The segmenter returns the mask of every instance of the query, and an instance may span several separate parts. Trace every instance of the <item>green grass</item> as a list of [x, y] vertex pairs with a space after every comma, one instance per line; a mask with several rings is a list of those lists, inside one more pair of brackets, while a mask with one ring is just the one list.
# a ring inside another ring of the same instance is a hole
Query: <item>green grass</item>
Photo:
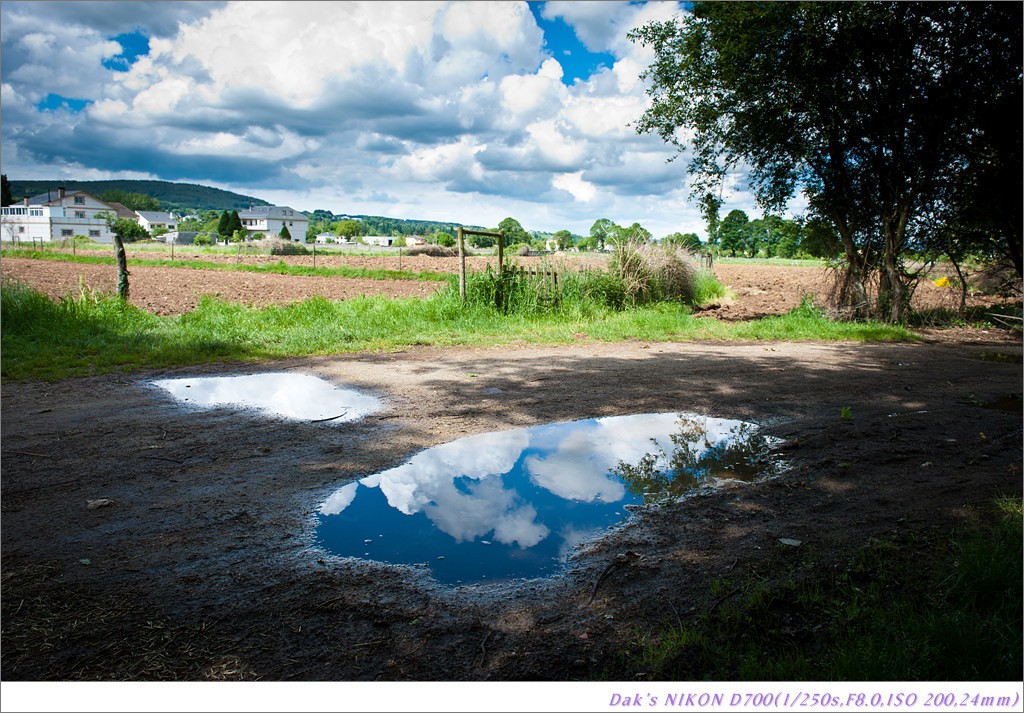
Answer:
[[524, 343], [553, 344], [578, 342], [582, 335], [597, 341], [643, 340], [660, 341], [792, 339], [893, 340], [913, 338], [906, 330], [873, 324], [836, 325], [810, 307], [795, 309], [790, 315], [735, 325], [693, 315], [679, 303], [660, 303], [621, 311], [592, 301], [567, 301], [555, 309], [504, 313], [485, 301], [461, 305], [456, 287], [451, 283], [429, 298], [391, 299], [365, 296], [345, 301], [331, 301], [317, 297], [288, 306], [254, 307], [204, 297], [194, 311], [178, 316], [158, 317], [110, 296], [85, 293], [56, 302], [22, 284], [5, 282], [2, 288], [2, 358], [0, 373], [4, 379], [57, 379], [74, 376], [221, 361], [251, 361], [352, 352], [397, 350], [416, 345], [449, 346], [484, 346]]
[[774, 582], [754, 576], [736, 581], [712, 581], [711, 593], [721, 605], [708, 608], [692, 626], [673, 621], [627, 655], [628, 665], [654, 680], [917, 680], [1020, 681], [1022, 666], [1022, 522], [1020, 497], [1002, 498], [976, 512], [975, 522], [949, 537], [916, 535], [871, 542], [840, 568], [817, 566], [813, 550], [788, 568], [776, 562]]

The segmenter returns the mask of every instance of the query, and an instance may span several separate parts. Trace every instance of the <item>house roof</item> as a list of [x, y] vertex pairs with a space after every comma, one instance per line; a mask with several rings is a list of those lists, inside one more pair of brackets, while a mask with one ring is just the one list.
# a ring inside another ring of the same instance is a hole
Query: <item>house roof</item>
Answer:
[[173, 220], [169, 212], [151, 211], [135, 211], [136, 214], [141, 217], [150, 222], [172, 222]]
[[[62, 203], [57, 189], [52, 189], [44, 193], [29, 198], [29, 205], [58, 205]], [[107, 205], [111, 205], [110, 203], [103, 201], [95, 196], [85, 191], [73, 191], [65, 193], [64, 198], [70, 197], [76, 195], [82, 195], [90, 197], [99, 202]]]
[[250, 208], [238, 211], [239, 218], [266, 218], [296, 220], [309, 220], [306, 216], [300, 212], [288, 206], [251, 206]]
[[118, 216], [134, 220], [137, 218], [135, 212], [118, 202], [109, 201], [108, 205], [115, 209]]

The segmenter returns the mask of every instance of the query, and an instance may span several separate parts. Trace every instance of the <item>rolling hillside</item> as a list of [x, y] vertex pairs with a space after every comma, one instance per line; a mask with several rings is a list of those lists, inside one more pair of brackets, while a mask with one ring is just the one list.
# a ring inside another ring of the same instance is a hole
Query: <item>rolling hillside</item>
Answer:
[[23, 181], [11, 179], [10, 184], [12, 194], [16, 201], [28, 196], [35, 196], [63, 185], [69, 191], [83, 190], [97, 196], [108, 190], [117, 190], [148, 195], [160, 200], [162, 210], [186, 213], [196, 211], [241, 209], [259, 205], [270, 205], [267, 201], [256, 198], [202, 185], [153, 180], [102, 180], [98, 181], [42, 180]]

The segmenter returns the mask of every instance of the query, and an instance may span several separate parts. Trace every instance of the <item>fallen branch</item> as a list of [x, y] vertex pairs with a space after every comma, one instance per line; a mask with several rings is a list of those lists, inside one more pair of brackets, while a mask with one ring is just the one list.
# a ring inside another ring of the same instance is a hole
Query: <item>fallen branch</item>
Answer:
[[338, 419], [347, 414], [347, 410], [338, 415], [326, 418], [316, 419], [310, 421], [310, 423], [317, 423], [330, 421]]
[[53, 456], [49, 454], [44, 454], [32, 452], [20, 451], [15, 451], [6, 451], [6, 453], [10, 454], [25, 455], [23, 456], [37, 457], [52, 458]]

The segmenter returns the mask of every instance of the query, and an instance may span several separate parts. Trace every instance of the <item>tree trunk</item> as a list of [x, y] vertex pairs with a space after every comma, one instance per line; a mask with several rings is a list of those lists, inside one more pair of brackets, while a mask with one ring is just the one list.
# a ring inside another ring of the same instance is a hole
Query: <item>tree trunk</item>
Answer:
[[124, 301], [128, 301], [129, 297], [129, 285], [126, 255], [124, 245], [120, 236], [115, 232], [113, 235], [113, 239], [116, 255], [118, 274], [118, 281], [117, 286], [119, 298]]
[[892, 219], [886, 219], [883, 224], [883, 229], [885, 245], [884, 266], [880, 276], [880, 287], [878, 297], [879, 314], [885, 316], [886, 321], [893, 324], [901, 323], [907, 318], [909, 311], [909, 292], [901, 262], [904, 239], [909, 211], [905, 206], [900, 211], [894, 227]]
[[837, 308], [850, 308], [852, 318], [861, 319], [870, 317], [871, 303], [866, 286], [868, 278], [869, 246], [865, 246], [863, 253], [857, 248], [851, 231], [845, 221], [833, 220], [840, 237], [848, 264], [839, 277], [839, 281], [833, 292], [832, 300]]

